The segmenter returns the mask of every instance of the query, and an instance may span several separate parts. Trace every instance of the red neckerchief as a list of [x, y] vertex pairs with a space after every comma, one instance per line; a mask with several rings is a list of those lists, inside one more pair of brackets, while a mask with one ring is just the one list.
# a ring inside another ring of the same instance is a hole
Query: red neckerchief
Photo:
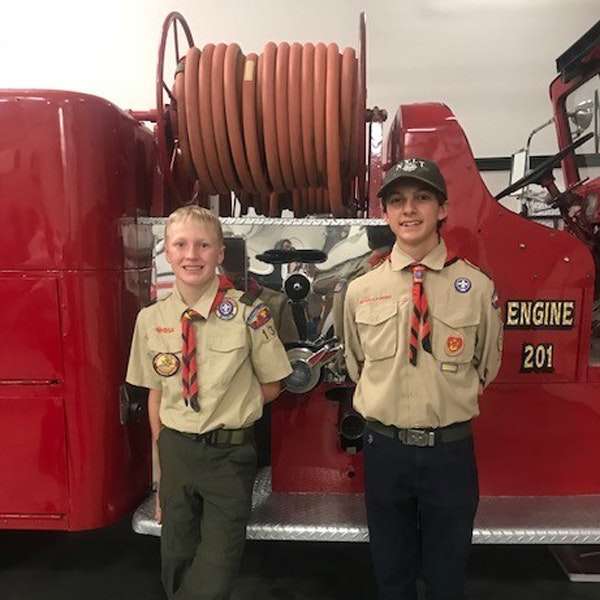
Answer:
[[214, 311], [220, 304], [223, 300], [227, 290], [235, 288], [233, 284], [225, 275], [218, 274], [219, 286], [216, 294], [212, 304], [210, 308], [209, 313]]
[[372, 269], [377, 266], [385, 260], [390, 254], [389, 250], [386, 249], [375, 253], [366, 261]]

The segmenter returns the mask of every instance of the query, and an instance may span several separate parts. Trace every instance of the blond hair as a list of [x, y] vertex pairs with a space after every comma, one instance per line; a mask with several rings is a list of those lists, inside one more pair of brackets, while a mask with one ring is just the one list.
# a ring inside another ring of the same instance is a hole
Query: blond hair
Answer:
[[177, 209], [168, 216], [165, 226], [164, 235], [165, 244], [167, 242], [168, 232], [170, 225], [176, 223], [180, 223], [191, 220], [210, 226], [217, 235], [218, 241], [221, 246], [224, 244], [224, 237], [222, 227], [219, 218], [207, 209], [196, 205], [187, 205]]

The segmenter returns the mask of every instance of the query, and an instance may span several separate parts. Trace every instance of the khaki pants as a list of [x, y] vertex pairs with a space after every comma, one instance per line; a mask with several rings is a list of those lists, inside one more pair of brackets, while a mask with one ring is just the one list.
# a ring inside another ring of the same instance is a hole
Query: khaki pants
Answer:
[[162, 513], [161, 555], [163, 584], [169, 600], [227, 600], [242, 557], [246, 535], [246, 528], [251, 509], [252, 488], [256, 472], [256, 450], [253, 442], [236, 445], [212, 445], [192, 439], [172, 430], [163, 428], [158, 441], [161, 470], [160, 497]]

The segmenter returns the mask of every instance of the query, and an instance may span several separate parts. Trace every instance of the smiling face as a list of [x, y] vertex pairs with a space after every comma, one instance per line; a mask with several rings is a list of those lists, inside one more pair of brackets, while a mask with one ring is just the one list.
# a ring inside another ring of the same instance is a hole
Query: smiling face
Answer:
[[185, 301], [191, 306], [198, 300], [211, 284], [217, 275], [216, 268], [222, 263], [224, 256], [224, 246], [213, 222], [197, 219], [192, 216], [182, 220], [170, 222], [167, 226], [165, 240], [166, 258], [173, 270], [176, 280], [178, 289]]
[[396, 236], [396, 242], [400, 249], [417, 260], [420, 260], [434, 248], [439, 242], [438, 234], [439, 224], [447, 217], [447, 202], [428, 186], [414, 179], [401, 179], [383, 199], [384, 209], [384, 218]]

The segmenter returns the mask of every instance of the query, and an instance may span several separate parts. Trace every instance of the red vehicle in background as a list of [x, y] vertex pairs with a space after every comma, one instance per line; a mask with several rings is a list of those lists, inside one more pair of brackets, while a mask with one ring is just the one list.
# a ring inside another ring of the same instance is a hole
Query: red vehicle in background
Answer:
[[[368, 227], [381, 223], [376, 193], [386, 166], [410, 155], [435, 159], [446, 178], [452, 210], [443, 232], [450, 248], [490, 273], [498, 287], [506, 327], [503, 366], [497, 379], [484, 394], [475, 428], [482, 497], [473, 542], [551, 544], [569, 572], [592, 572], [593, 564], [582, 564], [576, 545], [600, 544], [600, 330], [597, 325], [600, 168], [599, 154], [600, 22], [557, 59], [558, 77], [549, 87], [560, 149], [494, 198], [484, 184], [464, 132], [447, 106], [435, 104], [400, 105], [384, 141], [382, 123], [385, 111], [366, 110], [364, 19], [361, 23], [359, 53], [330, 44], [267, 44], [263, 53], [244, 56], [237, 45], [208, 44], [198, 49], [182, 16], [172, 12], [165, 23], [159, 56], [156, 111], [126, 113], [100, 98], [55, 91], [0, 91], [0, 200], [7, 216], [0, 224], [5, 251], [0, 254], [2, 360], [0, 364], [0, 430], [5, 441], [5, 460], [1, 462], [0, 522], [3, 527], [76, 530], [104, 526], [130, 511], [151, 490], [151, 455], [142, 394], [122, 386], [135, 312], [149, 300], [151, 252], [159, 243], [164, 217], [177, 205], [192, 201], [218, 209], [231, 247], [231, 262], [251, 278], [287, 297], [300, 335], [286, 347], [295, 370], [287, 391], [272, 407], [269, 456], [258, 477], [249, 538], [366, 541], [368, 534], [362, 499], [361, 419], [351, 410], [352, 386], [339, 366], [340, 342], [331, 317], [332, 290], [369, 254]], [[505, 208], [497, 201], [535, 182], [547, 190], [546, 202], [558, 214], [559, 229], [547, 228]], [[136, 531], [159, 535], [150, 497], [133, 516]], [[175, 32], [177, 65], [174, 84], [166, 83], [164, 58], [168, 35]], [[554, 181], [553, 172], [562, 166], [562, 192]], [[177, 32], [190, 48], [180, 54]], [[156, 120], [155, 136], [142, 124]]]

